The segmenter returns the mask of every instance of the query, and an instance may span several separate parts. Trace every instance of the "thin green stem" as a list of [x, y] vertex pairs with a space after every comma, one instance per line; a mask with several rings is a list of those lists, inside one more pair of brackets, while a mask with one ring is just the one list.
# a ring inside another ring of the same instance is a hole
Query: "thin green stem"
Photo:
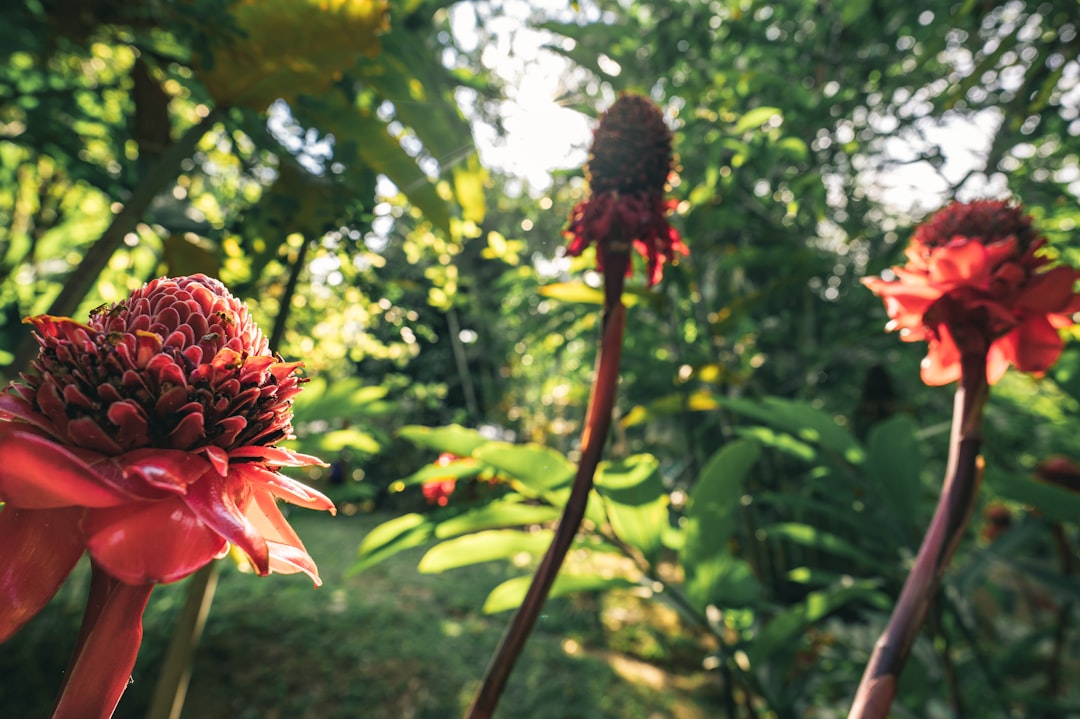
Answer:
[[165, 659], [156, 684], [146, 719], [178, 719], [183, 707], [192, 672], [192, 658], [199, 642], [212, 604], [220, 568], [220, 561], [212, 561], [193, 574], [189, 582], [185, 603], [173, 632], [165, 655]]
[[875, 646], [856, 693], [848, 719], [885, 719], [895, 696], [898, 679], [940, 584], [941, 578], [968, 523], [981, 480], [979, 461], [982, 415], [988, 393], [985, 353], [962, 357], [962, 375], [955, 397], [949, 456], [942, 493], [918, 554], [905, 582], [888, 624]]

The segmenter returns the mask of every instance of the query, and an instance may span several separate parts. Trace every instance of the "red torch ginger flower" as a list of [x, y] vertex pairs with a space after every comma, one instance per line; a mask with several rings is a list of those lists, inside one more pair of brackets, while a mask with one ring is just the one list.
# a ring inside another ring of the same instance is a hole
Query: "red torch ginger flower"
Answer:
[[862, 280], [872, 291], [882, 297], [891, 320], [887, 328], [900, 331], [902, 341], [928, 341], [928, 354], [922, 363], [921, 376], [928, 385], [942, 385], [958, 380], [961, 373], [961, 357], [984, 354], [987, 362], [987, 381], [993, 385], [1011, 365], [1022, 371], [1042, 373], [1056, 361], [1064, 346], [1057, 329], [1073, 325], [1072, 314], [1080, 310], [1080, 298], [1074, 290], [1080, 271], [1067, 266], [1052, 266], [1051, 259], [1040, 252], [1047, 240], [1038, 236], [1022, 209], [1001, 201], [978, 201], [967, 204], [953, 203], [918, 228], [906, 252], [907, 264], [892, 269], [898, 279], [869, 278]]
[[670, 227], [666, 218], [675, 205], [674, 201], [664, 199], [664, 187], [672, 168], [672, 137], [658, 108], [645, 97], [623, 94], [602, 116], [595, 132], [586, 174], [592, 193], [590, 199], [577, 205], [571, 213], [569, 227], [563, 232], [571, 241], [567, 251], [572, 256], [580, 255], [589, 245], [597, 244], [598, 269], [604, 271], [605, 262], [615, 261], [620, 266], [611, 270], [631, 274], [631, 264], [624, 259], [632, 245], [645, 259], [647, 266], [647, 281], [650, 286], [660, 281], [664, 264], [688, 253], [676, 230]]
[[2, 642], [48, 602], [84, 550], [89, 552], [100, 586], [98, 623], [108, 628], [80, 638], [81, 661], [91, 665], [110, 653], [92, 640], [122, 635], [128, 616], [120, 607], [140, 608], [153, 584], [179, 580], [226, 553], [230, 543], [243, 551], [259, 574], [304, 572], [319, 585], [318, 569], [277, 506], [277, 499], [313, 509], [335, 511], [328, 498], [279, 473], [279, 468], [321, 464], [320, 460], [273, 445], [291, 436], [291, 399], [299, 390], [298, 364], [276, 359], [243, 304], [214, 279], [197, 276], [152, 281], [123, 302], [94, 311], [87, 323], [50, 316], [31, 317], [41, 349], [29, 373], [0, 397], [0, 502], [0, 630]]
[[[457, 484], [457, 476], [437, 477], [424, 481], [421, 485], [422, 496], [427, 504], [442, 507], [448, 505], [450, 497], [455, 491]], [[472, 465], [476, 463], [470, 458], [463, 458], [451, 453], [443, 452], [432, 464], [437, 467], [449, 467], [456, 464]]]

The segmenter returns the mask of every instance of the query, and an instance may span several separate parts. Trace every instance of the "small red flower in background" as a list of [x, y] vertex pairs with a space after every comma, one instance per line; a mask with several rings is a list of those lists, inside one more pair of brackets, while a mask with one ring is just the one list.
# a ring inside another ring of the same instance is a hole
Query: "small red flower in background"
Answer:
[[[422, 483], [421, 488], [425, 503], [442, 507], [448, 505], [450, 497], [455, 490], [457, 483], [457, 477], [445, 477], [428, 480]], [[473, 462], [467, 458], [461, 458], [451, 453], [442, 453], [433, 464], [439, 467], [446, 467], [459, 462]]]
[[43, 315], [27, 320], [36, 328], [41, 349], [30, 373], [0, 397], [0, 502], [0, 642], [15, 631], [51, 598], [84, 550], [89, 552], [96, 571], [124, 585], [149, 585], [181, 579], [225, 553], [231, 543], [243, 551], [259, 574], [304, 572], [320, 584], [315, 564], [277, 506], [277, 499], [313, 509], [334, 511], [333, 503], [321, 494], [277, 472], [282, 467], [322, 464], [319, 459], [274, 446], [291, 435], [291, 399], [299, 390], [298, 363], [284, 363], [274, 356], [245, 308], [217, 280], [199, 276], [154, 280], [120, 303], [94, 312], [87, 323]]
[[928, 353], [922, 364], [921, 376], [928, 385], [942, 385], [958, 380], [961, 373], [961, 356], [978, 353], [987, 356], [987, 381], [993, 385], [1011, 365], [1024, 372], [1043, 372], [1055, 362], [1064, 347], [1057, 329], [1073, 325], [1072, 314], [1080, 310], [1080, 298], [1074, 290], [1080, 271], [1066, 266], [1052, 266], [1051, 259], [1040, 253], [1047, 240], [1038, 236], [1022, 209], [1001, 200], [951, 204], [918, 228], [906, 252], [907, 264], [892, 269], [898, 279], [867, 278], [862, 280], [872, 291], [882, 297], [891, 320], [887, 329], [900, 331], [902, 341], [928, 341]]
[[[591, 244], [597, 244], [598, 269], [604, 271], [605, 255], [612, 253], [628, 253], [631, 245], [644, 257], [647, 265], [647, 281], [650, 286], [660, 281], [664, 264], [675, 260], [678, 254], [688, 254], [688, 250], [666, 219], [677, 203], [664, 199], [664, 187], [672, 168], [672, 137], [658, 108], [643, 96], [624, 94], [602, 115], [595, 133], [586, 173], [592, 193], [590, 199], [577, 205], [571, 212], [569, 227], [563, 232], [571, 241], [567, 252], [573, 256], [579, 255]], [[626, 274], [632, 269], [627, 261]]]

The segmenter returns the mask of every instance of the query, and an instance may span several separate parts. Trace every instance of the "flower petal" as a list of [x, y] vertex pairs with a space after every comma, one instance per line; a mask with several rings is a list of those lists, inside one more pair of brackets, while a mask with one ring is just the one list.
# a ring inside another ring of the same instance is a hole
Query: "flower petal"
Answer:
[[207, 459], [200, 455], [176, 450], [150, 449], [130, 451], [117, 459], [122, 466], [126, 475], [135, 475], [152, 486], [174, 494], [186, 494], [188, 485], [200, 478], [207, 470], [209, 463]]
[[198, 450], [205, 455], [220, 476], [225, 477], [228, 475], [229, 463], [228, 453], [220, 447], [209, 445]]
[[245, 478], [250, 482], [265, 486], [273, 496], [283, 499], [293, 504], [315, 510], [326, 510], [336, 515], [336, 508], [333, 502], [323, 494], [304, 484], [288, 477], [256, 465], [249, 465], [241, 469]]
[[83, 537], [78, 525], [84, 510], [77, 508], [38, 510], [25, 510], [9, 505], [0, 511], [0, 591], [0, 642], [5, 641], [48, 603], [69, 574], [84, 550]]
[[270, 552], [270, 570], [277, 573], [289, 574], [301, 571], [307, 574], [318, 587], [322, 584], [317, 568], [298, 536], [281, 513], [274, 498], [267, 493], [256, 492], [246, 512], [247, 517], [266, 539]]
[[0, 498], [14, 506], [27, 509], [42, 509], [77, 506], [92, 507], [110, 507], [129, 501], [130, 497], [110, 485], [105, 477], [76, 455], [57, 443], [30, 431], [23, 430], [15, 423], [1, 423], [0, 428], [0, 457], [4, 458], [0, 466]]
[[1010, 365], [1014, 363], [1015, 351], [1010, 341], [1003, 337], [993, 343], [989, 349], [987, 355], [986, 377], [988, 385], [995, 385], [1005, 373]]
[[35, 410], [29, 401], [9, 391], [0, 393], [0, 420], [15, 419], [22, 421], [41, 429], [51, 434], [55, 434], [55, 428], [50, 420], [46, 416]]
[[248, 458], [261, 460], [272, 466], [306, 466], [310, 465], [329, 466], [319, 458], [278, 447], [249, 445], [230, 450], [229, 455], [231, 459]]
[[928, 352], [921, 364], [921, 377], [925, 384], [932, 386], [938, 386], [948, 384], [959, 379], [961, 374], [960, 354], [945, 324], [938, 327], [939, 338], [930, 338], [928, 345]]
[[1068, 308], [1074, 296], [1074, 289], [1079, 273], [1074, 269], [1070, 267], [1059, 266], [1035, 277], [1016, 299], [1015, 306], [1036, 312], [1045, 313], [1055, 313], [1064, 311]]
[[951, 241], [943, 247], [937, 249], [932, 253], [929, 264], [929, 279], [932, 284], [953, 287], [963, 284], [982, 284], [989, 275], [988, 254], [982, 243], [972, 240]]
[[155, 502], [132, 503], [119, 507], [88, 511], [83, 525], [90, 554], [110, 575], [128, 583], [165, 583], [178, 580], [194, 572], [222, 553], [228, 543], [199, 519], [179, 497]]
[[[266, 541], [258, 530], [247, 518], [234, 497], [236, 488], [246, 488], [242, 473], [234, 467], [228, 479], [221, 478], [214, 469], [208, 470], [199, 481], [192, 484], [184, 500], [192, 512], [209, 528], [247, 554], [259, 574], [266, 575], [270, 570]], [[247, 505], [249, 499], [240, 503]]]
[[1009, 347], [1008, 353], [1012, 354], [1012, 360], [1017, 369], [1027, 372], [1042, 372], [1048, 369], [1056, 362], [1062, 351], [1063, 345], [1060, 335], [1047, 318], [1041, 315], [1028, 317], [1020, 326], [998, 341]]

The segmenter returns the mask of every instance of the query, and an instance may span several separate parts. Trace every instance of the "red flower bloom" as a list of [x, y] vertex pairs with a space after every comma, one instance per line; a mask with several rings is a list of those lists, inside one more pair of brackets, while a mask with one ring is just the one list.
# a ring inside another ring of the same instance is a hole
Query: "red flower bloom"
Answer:
[[[563, 232], [571, 242], [567, 250], [570, 255], [579, 255], [594, 242], [598, 247], [598, 269], [603, 271], [606, 257], [627, 255], [632, 244], [647, 262], [647, 282], [651, 286], [660, 280], [664, 263], [674, 261], [677, 254], [688, 254], [688, 250], [666, 218], [676, 203], [663, 198], [665, 184], [672, 170], [672, 138], [660, 112], [650, 100], [636, 95], [624, 95], [602, 115], [595, 133], [586, 173], [592, 192], [591, 198], [577, 205], [571, 212], [569, 227]], [[626, 261], [626, 275], [631, 274], [631, 265]]]
[[[304, 572], [320, 584], [316, 566], [279, 510], [276, 498], [314, 509], [335, 510], [328, 498], [277, 472], [282, 467], [322, 463], [318, 459], [272, 445], [291, 436], [291, 399], [299, 390], [298, 365], [276, 359], [244, 306], [215, 279], [199, 276], [153, 280], [124, 302], [93, 312], [88, 323], [48, 316], [31, 317], [41, 348], [32, 371], [0, 397], [0, 502], [0, 548], [0, 642], [12, 634], [51, 598], [84, 550], [90, 553], [100, 591], [89, 607], [78, 654], [87, 671], [108, 672], [107, 667], [85, 658], [109, 656], [94, 640], [126, 635], [116, 605], [141, 608], [154, 583], [178, 581], [237, 545], [260, 574]], [[94, 631], [98, 620], [110, 628]]]
[[[430, 505], [448, 506], [450, 496], [454, 493], [458, 479], [454, 476], [447, 477], [439, 477], [424, 481], [421, 485], [421, 491], [426, 503]], [[448, 467], [456, 463], [474, 464], [472, 458], [463, 458], [451, 453], [442, 453], [432, 465], [439, 467]]]
[[1063, 345], [1057, 329], [1073, 324], [1072, 314], [1080, 310], [1080, 298], [1074, 290], [1080, 271], [1064, 266], [1051, 267], [1051, 260], [1040, 252], [1047, 242], [1036, 234], [1022, 209], [999, 201], [980, 201], [967, 204], [953, 203], [918, 228], [906, 252], [907, 264], [892, 269], [898, 279], [867, 278], [862, 281], [883, 299], [891, 320], [887, 329], [900, 331], [902, 341], [928, 341], [928, 353], [922, 364], [921, 378], [929, 385], [944, 385], [960, 378], [962, 356], [977, 353], [987, 356], [987, 381], [993, 385], [1010, 365], [1027, 372], [1044, 372], [1059, 358]]

